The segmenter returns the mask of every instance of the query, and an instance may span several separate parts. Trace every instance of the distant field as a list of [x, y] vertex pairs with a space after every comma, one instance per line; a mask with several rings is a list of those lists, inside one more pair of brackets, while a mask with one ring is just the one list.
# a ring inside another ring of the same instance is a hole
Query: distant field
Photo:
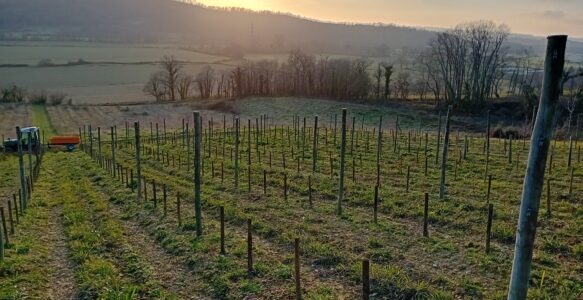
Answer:
[[[187, 62], [184, 66], [184, 70], [188, 73], [196, 75], [204, 65], [210, 64], [218, 71], [226, 69], [229, 58], [190, 51], [169, 45], [129, 45], [86, 43], [21, 42], [2, 42], [0, 46], [0, 65], [11, 65], [26, 64], [30, 67], [0, 67], [0, 87], [13, 84], [24, 87], [31, 91], [63, 92], [73, 99], [73, 103], [80, 104], [119, 103], [154, 100], [144, 95], [142, 89], [151, 74], [159, 70], [157, 63], [163, 55], [174, 55], [178, 60]], [[64, 64], [82, 59], [91, 63], [86, 65], [39, 67], [35, 66], [43, 59], [48, 59], [54, 64]]]
[[15, 137], [15, 126], [25, 127], [33, 125], [32, 124], [30, 113], [30, 106], [25, 105], [5, 104], [0, 104], [0, 139], [2, 136], [7, 137]]
[[3, 55], [0, 56], [0, 64], [22, 64], [35, 65], [42, 59], [49, 59], [56, 64], [63, 64], [80, 59], [91, 62], [106, 62], [129, 63], [158, 61], [163, 55], [173, 55], [178, 59], [182, 61], [199, 62], [211, 62], [223, 60], [225, 57], [195, 52], [180, 48], [174, 45], [153, 45], [92, 43], [70, 42], [0, 42], [0, 51]]

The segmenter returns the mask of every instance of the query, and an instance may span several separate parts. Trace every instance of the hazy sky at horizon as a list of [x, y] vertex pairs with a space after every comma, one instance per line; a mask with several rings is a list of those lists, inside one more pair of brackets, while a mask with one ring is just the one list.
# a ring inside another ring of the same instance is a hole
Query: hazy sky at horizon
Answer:
[[371, 23], [376, 22], [391, 23], [409, 26], [447, 28], [463, 22], [486, 19], [509, 25], [513, 33], [523, 33], [544, 36], [552, 34], [567, 34], [574, 37], [583, 37], [583, 0], [198, 0], [199, 3], [212, 6], [231, 7], [242, 7], [255, 10], [265, 10], [286, 12], [325, 21]]

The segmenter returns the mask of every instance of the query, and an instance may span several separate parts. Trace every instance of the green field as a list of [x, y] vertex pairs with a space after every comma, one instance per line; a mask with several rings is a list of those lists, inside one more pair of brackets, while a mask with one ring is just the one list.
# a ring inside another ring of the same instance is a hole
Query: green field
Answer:
[[[242, 112], [238, 163], [232, 118], [228, 115], [225, 128], [220, 118], [211, 129], [206, 125], [211, 116], [204, 112], [202, 143], [202, 237], [195, 237], [192, 128], [186, 146], [181, 137], [180, 120], [173, 120], [174, 128], [150, 136], [149, 123], [141, 124], [141, 180], [125, 181], [130, 172], [136, 174], [134, 135], [118, 128], [115, 169], [111, 168], [111, 142], [107, 133], [91, 147], [85, 135], [84, 151], [68, 153], [53, 149], [44, 156], [42, 170], [27, 214], [23, 216], [0, 267], [0, 298], [22, 298], [49, 295], [54, 298], [151, 299], [217, 298], [222, 299], [285, 299], [294, 297], [294, 239], [298, 238], [301, 293], [305, 299], [357, 299], [361, 293], [361, 260], [367, 258], [371, 264], [371, 290], [374, 298], [403, 299], [506, 299], [520, 197], [529, 145], [529, 141], [492, 139], [487, 169], [483, 133], [454, 132], [450, 136], [445, 200], [438, 200], [439, 166], [435, 116], [419, 111], [397, 110], [403, 124], [395, 135], [395, 110], [381, 109], [385, 120], [379, 166], [380, 175], [378, 220], [374, 222], [374, 188], [377, 176], [377, 138], [378, 108], [349, 105], [343, 214], [336, 215], [341, 134], [328, 119], [331, 114], [340, 114], [339, 103], [316, 101], [309, 108], [305, 99], [271, 99], [271, 106], [258, 99], [234, 104]], [[581, 171], [580, 142], [575, 148], [571, 167], [567, 166], [568, 142], [553, 140], [552, 157], [546, 176], [551, 187], [547, 203], [547, 186], [544, 187], [531, 276], [529, 299], [580, 299], [582, 294], [583, 214], [580, 202], [583, 191], [583, 175]], [[55, 127], [58, 132], [65, 130], [52, 111], [33, 107], [33, 122]], [[247, 219], [252, 219], [253, 263], [251, 275], [247, 269]], [[485, 251], [488, 204], [494, 205], [490, 253]], [[220, 255], [220, 206], [225, 208], [226, 230], [224, 255]], [[423, 201], [425, 193], [429, 194], [428, 237], [423, 236]], [[263, 106], [271, 119], [264, 124], [250, 114]], [[315, 110], [320, 117], [316, 148], [313, 148]], [[291, 121], [294, 111], [283, 111], [284, 104], [298, 108], [299, 124]], [[366, 115], [364, 128], [358, 120], [353, 127], [351, 116]], [[488, 175], [493, 176], [488, 197]], [[136, 188], [140, 188], [142, 198], [137, 199]], [[167, 189], [167, 200], [161, 190]], [[1, 164], [14, 164], [8, 159]]]

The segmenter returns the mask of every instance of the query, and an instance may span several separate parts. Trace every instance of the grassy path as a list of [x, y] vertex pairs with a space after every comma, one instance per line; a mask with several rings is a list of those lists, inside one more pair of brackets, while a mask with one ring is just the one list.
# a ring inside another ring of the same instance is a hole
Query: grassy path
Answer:
[[[61, 219], [62, 211], [62, 204], [57, 194], [58, 187], [51, 181], [40, 180], [37, 184], [26, 215], [20, 217], [20, 223], [12, 240], [12, 244], [6, 253], [6, 260], [0, 264], [0, 299], [34, 298], [55, 299], [71, 299], [76, 292], [71, 262], [69, 258], [69, 251], [66, 245]], [[41, 177], [50, 178], [55, 176], [54, 169], [58, 164], [52, 155], [48, 155], [45, 160], [45, 164], [41, 169]]]
[[49, 116], [45, 105], [32, 105], [31, 108], [32, 115], [31, 117], [33, 126], [40, 127], [46, 138], [48, 138], [53, 135], [57, 133], [53, 126]]

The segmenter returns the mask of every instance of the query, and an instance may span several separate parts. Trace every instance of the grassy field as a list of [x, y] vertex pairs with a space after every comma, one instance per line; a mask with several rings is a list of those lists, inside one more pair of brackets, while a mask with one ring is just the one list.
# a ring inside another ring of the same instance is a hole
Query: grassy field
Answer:
[[[400, 110], [391, 107], [379, 109], [333, 102], [281, 99], [254, 99], [233, 104], [241, 117], [238, 181], [235, 181], [235, 146], [231, 115], [223, 128], [222, 113], [203, 111], [202, 180], [203, 236], [196, 239], [194, 218], [193, 149], [180, 138], [181, 119], [194, 107], [157, 106], [157, 117], [164, 117], [171, 125], [158, 144], [150, 132], [148, 118], [122, 111], [121, 107], [88, 107], [86, 112], [57, 108], [32, 107], [33, 120], [58, 133], [77, 132], [79, 124], [125, 122], [118, 117], [142, 121], [142, 171], [146, 184], [140, 187], [144, 198], [136, 199], [137, 179], [125, 182], [130, 170], [136, 175], [132, 133], [126, 142], [124, 128], [119, 128], [115, 159], [123, 175], [112, 176], [110, 135], [104, 135], [101, 145], [94, 139], [93, 148], [71, 153], [52, 151], [45, 155], [41, 174], [29, 210], [19, 226], [0, 268], [0, 298], [16, 298], [49, 295], [55, 299], [78, 297], [115, 299], [152, 298], [276, 298], [294, 298], [294, 238], [299, 238], [302, 293], [306, 299], [358, 299], [362, 258], [370, 259], [373, 298], [432, 299], [504, 299], [510, 271], [516, 224], [529, 141], [492, 139], [487, 169], [483, 134], [454, 131], [450, 137], [445, 200], [438, 200], [439, 168], [436, 163], [437, 143], [435, 116], [425, 112]], [[567, 166], [568, 143], [553, 141], [552, 162], [545, 178], [550, 179], [551, 215], [547, 215], [547, 185], [543, 191], [529, 296], [533, 299], [579, 299], [583, 292], [583, 212], [581, 205], [583, 174], [581, 170], [580, 143], [575, 147], [571, 168]], [[342, 106], [348, 106], [346, 181], [342, 216], [336, 216], [339, 173], [340, 131], [329, 119]], [[378, 131], [373, 127], [382, 113], [385, 123], [381, 146], [378, 221], [374, 221], [373, 210]], [[247, 275], [247, 218], [252, 220], [254, 264], [252, 277]], [[224, 207], [226, 219], [226, 255], [220, 255], [219, 207]], [[488, 203], [494, 206], [491, 252], [485, 252]], [[424, 193], [429, 195], [429, 237], [422, 236]], [[316, 170], [312, 170], [313, 158], [314, 114], [320, 114], [316, 153]], [[271, 117], [266, 124], [256, 120], [253, 114], [261, 109]], [[303, 109], [285, 111], [286, 103]], [[207, 125], [211, 115], [215, 120], [212, 132]], [[399, 116], [399, 130], [395, 136], [396, 112]], [[490, 195], [486, 175], [492, 175]], [[292, 121], [295, 114], [300, 116], [299, 126]], [[458, 127], [471, 120], [459, 119]], [[9, 158], [0, 164], [13, 165]], [[351, 116], [357, 116], [353, 127]], [[131, 106], [130, 112], [141, 111]]]
[[[0, 42], [0, 52], [4, 54], [0, 59], [0, 74], [0, 78], [4, 78], [0, 85], [5, 86], [14, 84], [25, 88], [30, 91], [47, 91], [64, 93], [73, 99], [75, 104], [120, 103], [154, 101], [142, 93], [142, 88], [150, 76], [159, 70], [157, 63], [164, 55], [172, 55], [184, 63], [184, 72], [196, 75], [205, 64], [210, 64], [218, 71], [225, 69], [229, 63], [229, 58], [196, 52], [174, 45], [150, 45], [67, 42]], [[36, 66], [42, 60], [48, 60], [56, 66]], [[82, 65], [63, 65], [71, 62], [76, 62], [80, 59], [90, 63]], [[19, 64], [28, 65], [15, 67]]]

